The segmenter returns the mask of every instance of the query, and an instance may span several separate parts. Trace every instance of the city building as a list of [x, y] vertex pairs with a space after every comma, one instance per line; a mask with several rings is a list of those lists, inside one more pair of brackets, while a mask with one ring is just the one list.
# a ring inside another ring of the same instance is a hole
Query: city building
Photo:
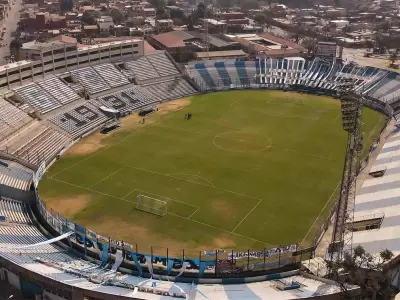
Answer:
[[42, 43], [36, 41], [24, 44], [20, 50], [21, 56], [24, 60], [6, 65], [0, 66], [0, 87], [8, 87], [22, 84], [24, 81], [37, 79], [49, 74], [55, 74], [68, 71], [87, 66], [114, 61], [125, 60], [144, 54], [144, 47], [143, 40], [135, 39], [124, 40], [94, 45], [82, 45], [75, 43], [71, 43], [64, 38], [64, 41], [56, 40], [52, 42]]

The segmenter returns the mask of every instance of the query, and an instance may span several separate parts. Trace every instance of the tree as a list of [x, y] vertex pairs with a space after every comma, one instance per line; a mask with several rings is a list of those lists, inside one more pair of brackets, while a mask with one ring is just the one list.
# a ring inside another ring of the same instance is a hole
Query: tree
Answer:
[[85, 11], [82, 16], [82, 20], [85, 24], [90, 25], [95, 25], [96, 23], [96, 19], [100, 17], [99, 13], [96, 11]]
[[165, 1], [163, 0], [151, 0], [150, 2], [156, 9], [161, 7], [165, 7]]
[[60, 0], [60, 8], [61, 12], [63, 12], [72, 11], [73, 7], [73, 1], [71, 0]]
[[341, 288], [346, 298], [351, 298], [348, 287], [350, 285], [356, 285], [360, 287], [361, 293], [361, 299], [374, 299], [378, 296], [384, 299], [389, 299], [395, 294], [391, 286], [391, 276], [389, 272], [388, 262], [393, 258], [393, 254], [390, 250], [385, 250], [376, 255], [372, 255], [366, 252], [362, 246], [358, 246], [353, 249], [353, 253], [345, 252], [344, 255], [343, 260], [335, 262], [328, 262], [328, 267], [331, 271], [331, 275]]
[[258, 1], [254, 0], [245, 0], [241, 2], [241, 7], [243, 10], [258, 9], [260, 5]]
[[167, 3], [168, 6], [176, 6], [176, 1], [174, 0], [168, 0]]
[[233, 5], [233, 1], [229, 0], [217, 0], [217, 5], [223, 9], [223, 10], [227, 10], [228, 9]]
[[196, 10], [195, 13], [197, 19], [200, 18], [204, 18], [205, 16], [206, 8], [204, 4], [205, 3], [200, 2], [198, 5]]
[[185, 16], [182, 10], [178, 9], [174, 9], [170, 10], [170, 18], [173, 19], [179, 19], [184, 20], [185, 18]]
[[317, 46], [317, 43], [315, 39], [314, 38], [306, 37], [301, 41], [301, 45], [307, 49], [308, 54], [315, 54]]
[[389, 61], [389, 65], [390, 67], [394, 67], [396, 62], [398, 59], [398, 54], [395, 52], [391, 53], [391, 54], [388, 59]]
[[10, 51], [11, 55], [14, 55], [15, 60], [18, 60], [23, 59], [19, 57], [19, 51], [22, 46], [22, 44], [21, 40], [17, 38], [18, 39], [13, 39], [10, 43], [9, 48], [10, 46]]
[[120, 9], [115, 8], [111, 9], [110, 15], [115, 23], [118, 24], [119, 24], [124, 21], [124, 14], [119, 10]]
[[264, 26], [266, 22], [267, 19], [265, 14], [263, 13], [257, 13], [254, 17], [254, 21], [261, 26]]

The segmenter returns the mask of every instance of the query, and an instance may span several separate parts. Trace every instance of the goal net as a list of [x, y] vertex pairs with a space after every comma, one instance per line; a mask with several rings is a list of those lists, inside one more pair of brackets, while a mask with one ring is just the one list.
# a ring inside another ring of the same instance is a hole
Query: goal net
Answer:
[[164, 216], [167, 212], [167, 202], [162, 200], [157, 199], [144, 195], [140, 194], [137, 196], [136, 209], [144, 211], [161, 216]]

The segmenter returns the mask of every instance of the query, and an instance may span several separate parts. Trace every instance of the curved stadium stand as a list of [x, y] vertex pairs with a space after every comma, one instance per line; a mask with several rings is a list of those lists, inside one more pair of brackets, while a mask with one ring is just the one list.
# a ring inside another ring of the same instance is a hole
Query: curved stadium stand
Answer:
[[[157, 51], [151, 54], [124, 62], [100, 64], [55, 76], [51, 76], [15, 89], [9, 99], [0, 99], [0, 137], [0, 150], [18, 159], [20, 163], [4, 160], [9, 166], [0, 166], [0, 185], [6, 186], [28, 193], [38, 167], [44, 163], [49, 164], [72, 143], [104, 124], [110, 118], [99, 108], [103, 106], [118, 110], [124, 115], [163, 101], [189, 96], [200, 92], [247, 88], [289, 89], [303, 91], [334, 94], [338, 87], [352, 86], [360, 94], [391, 116], [399, 97], [398, 89], [400, 85], [398, 75], [384, 70], [318, 58], [309, 60], [298, 57], [281, 59], [263, 58], [252, 61], [208, 61], [189, 64], [184, 75], [163, 51]], [[298, 269], [251, 279], [237, 278], [217, 278], [199, 280], [188, 273], [181, 277], [176, 270], [170, 278], [155, 276], [151, 281], [144, 278], [152, 273], [147, 265], [147, 258], [141, 257], [143, 270], [136, 269], [132, 274], [133, 258], [126, 249], [112, 249], [110, 253], [93, 241], [82, 239], [78, 232], [78, 224], [69, 239], [54, 240], [59, 234], [67, 234], [71, 231], [66, 220], [60, 216], [56, 218], [40, 204], [40, 198], [29, 201], [2, 197], [0, 201], [0, 272], [8, 272], [9, 277], [19, 276], [21, 283], [28, 278], [24, 275], [28, 271], [35, 275], [35, 294], [44, 293], [43, 287], [62, 294], [67, 299], [73, 299], [71, 289], [79, 295], [75, 298], [119, 299], [123, 297], [138, 299], [175, 299], [180, 296], [189, 299], [286, 299], [337, 294], [341, 290], [331, 282], [301, 273]], [[377, 168], [383, 165], [395, 172], [400, 172], [398, 167], [382, 157]], [[278, 289], [294, 282], [303, 286], [294, 292]], [[35, 120], [24, 112], [28, 110], [41, 117]], [[31, 169], [21, 166], [24, 162], [30, 163]], [[29, 247], [40, 242], [41, 246]], [[10, 103], [21, 105], [16, 107]]]

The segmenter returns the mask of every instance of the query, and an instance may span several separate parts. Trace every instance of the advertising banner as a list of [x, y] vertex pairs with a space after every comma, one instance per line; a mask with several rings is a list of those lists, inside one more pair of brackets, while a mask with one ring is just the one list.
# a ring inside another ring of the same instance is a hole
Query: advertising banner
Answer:
[[231, 260], [241, 259], [245, 258], [247, 259], [248, 257], [253, 258], [260, 259], [258, 258], [270, 257], [284, 253], [293, 252], [295, 252], [297, 248], [297, 244], [292, 245], [282, 246], [266, 250], [258, 251], [254, 251], [236, 252], [228, 253], [228, 258]]

